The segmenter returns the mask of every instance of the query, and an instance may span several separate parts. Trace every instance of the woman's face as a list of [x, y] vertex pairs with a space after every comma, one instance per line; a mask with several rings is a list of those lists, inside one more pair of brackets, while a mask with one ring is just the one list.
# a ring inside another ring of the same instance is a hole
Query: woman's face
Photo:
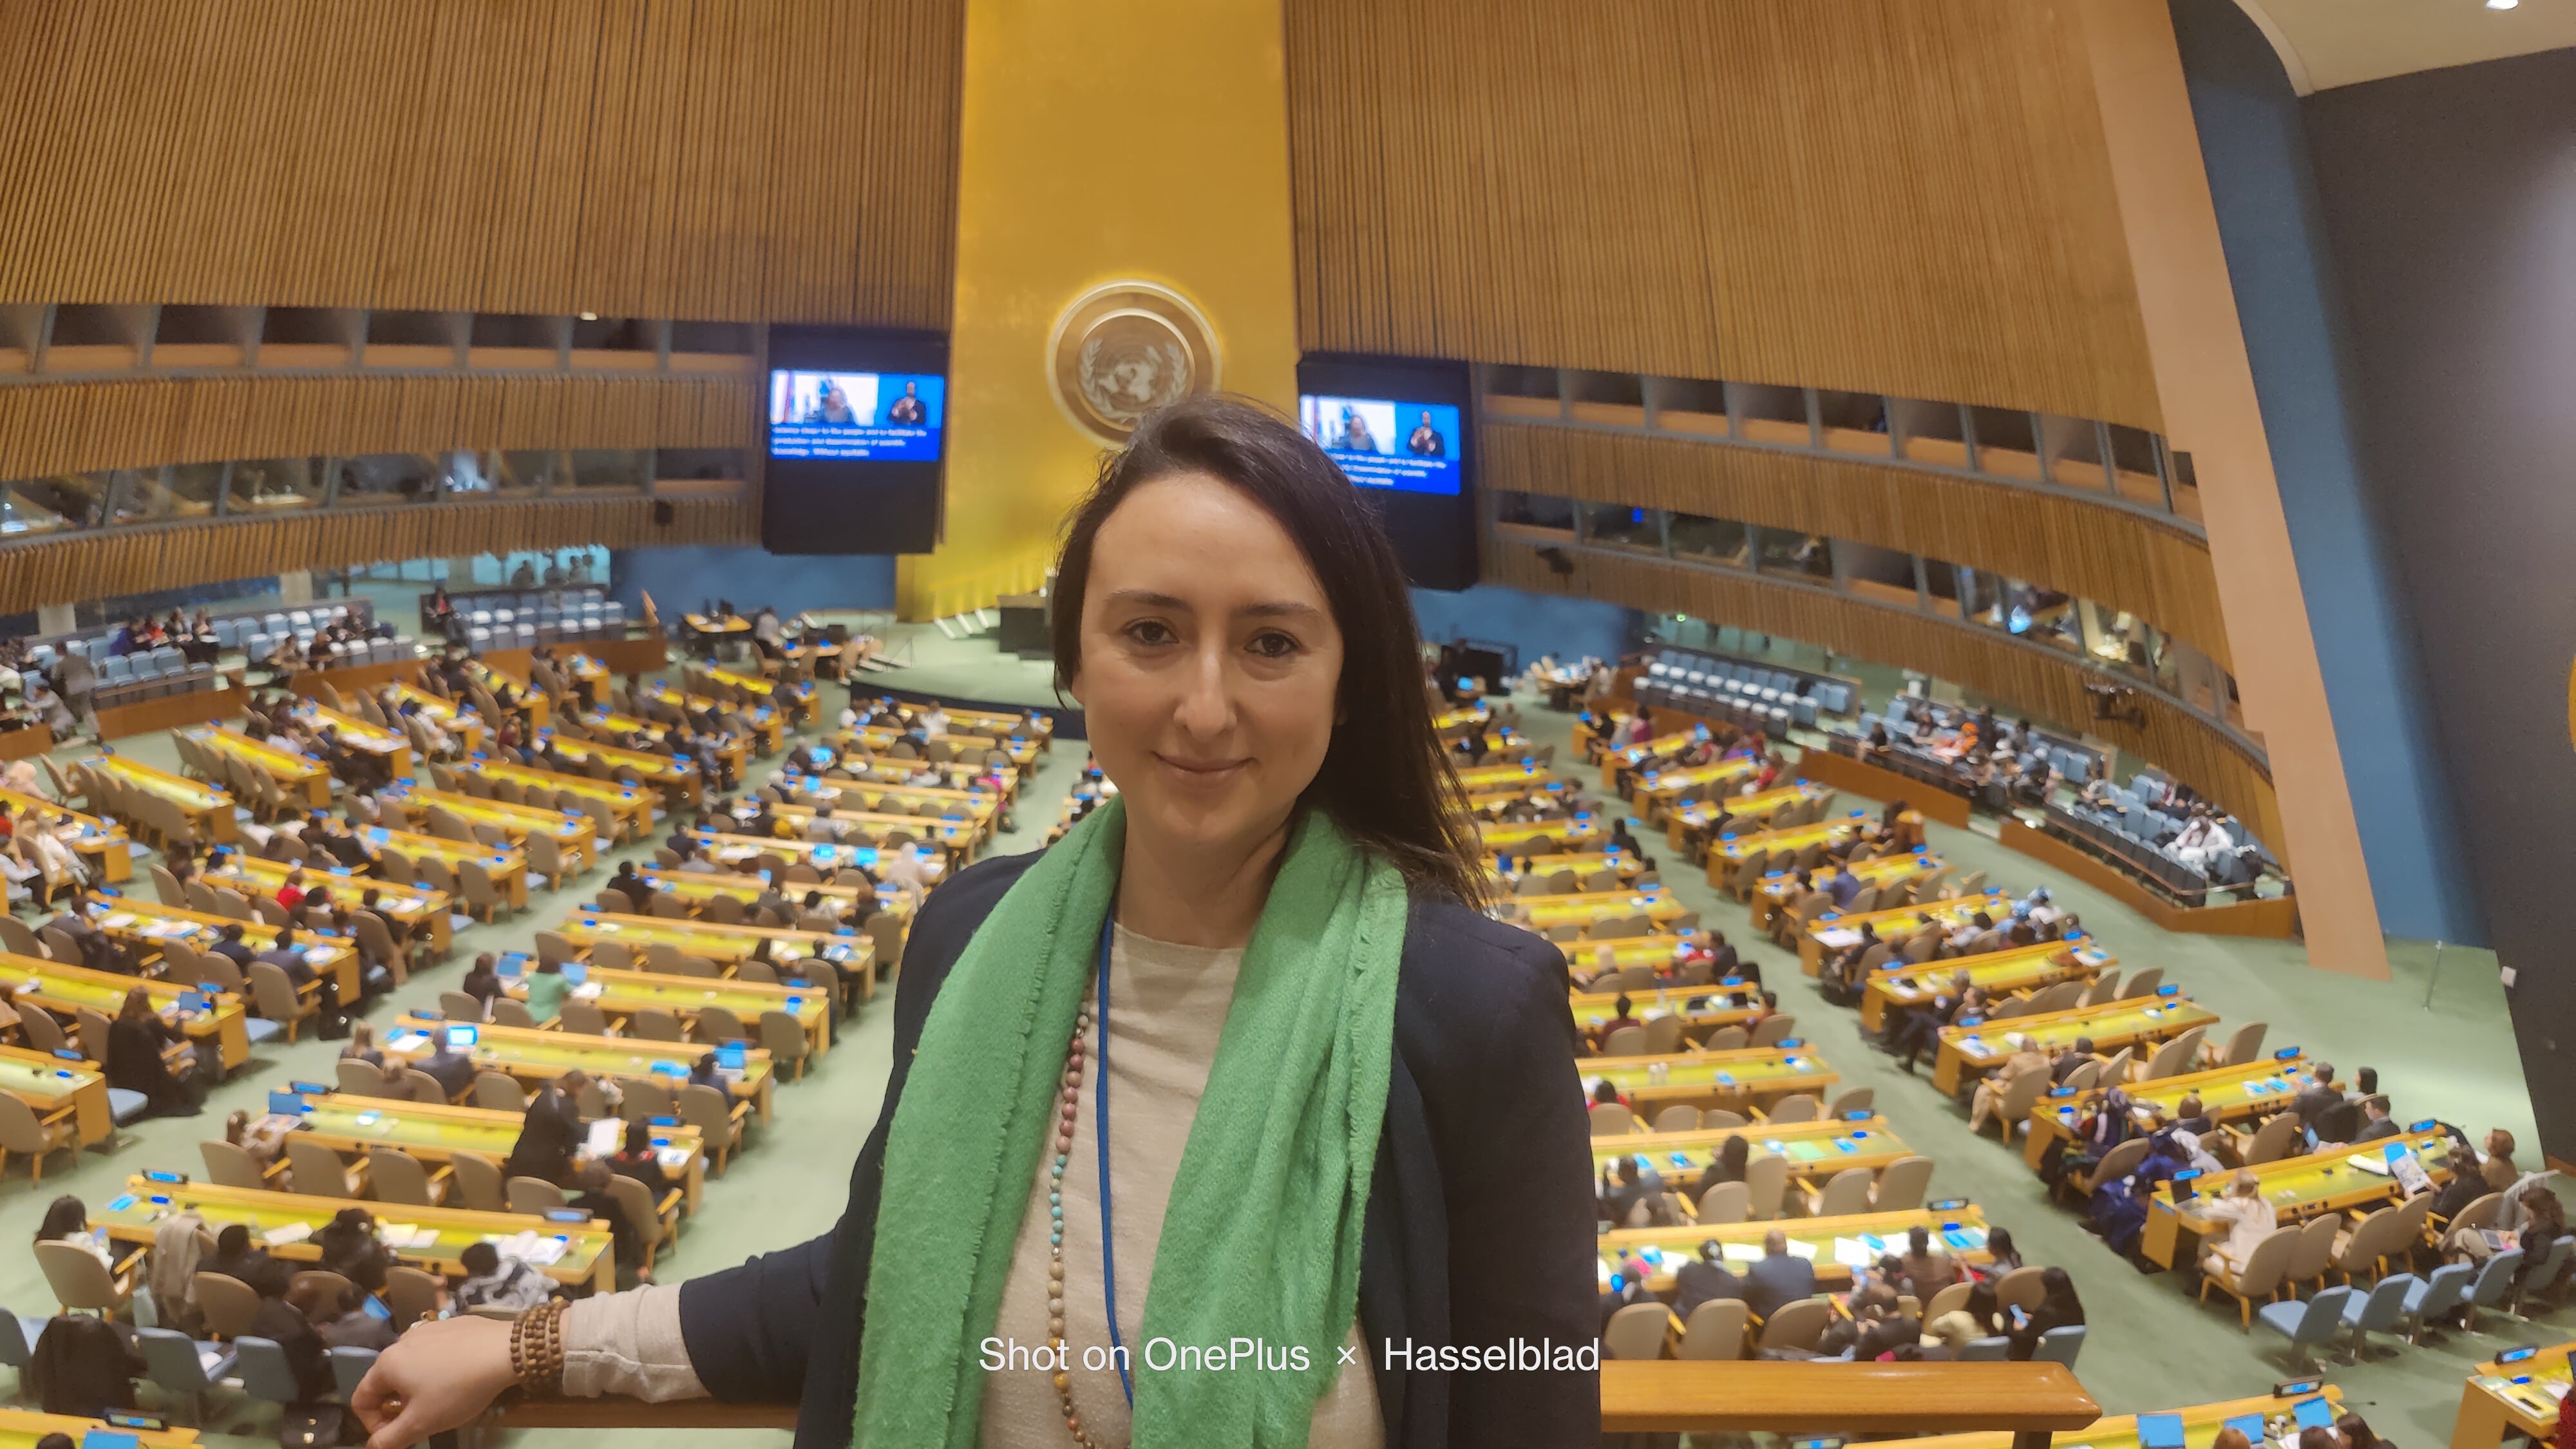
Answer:
[[1096, 535], [1081, 619], [1081, 665], [1069, 688], [1085, 709], [1094, 754], [1125, 800], [1131, 828], [1160, 842], [1246, 850], [1279, 828], [1325, 758], [1336, 717], [1344, 645], [1319, 580], [1279, 523], [1243, 493], [1207, 474], [1182, 474], [1139, 485], [1107, 517]]

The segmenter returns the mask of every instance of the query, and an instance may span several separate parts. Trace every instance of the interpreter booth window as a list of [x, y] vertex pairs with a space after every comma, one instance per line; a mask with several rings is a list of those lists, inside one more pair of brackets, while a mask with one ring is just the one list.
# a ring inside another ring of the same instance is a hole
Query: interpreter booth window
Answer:
[[292, 511], [320, 506], [326, 491], [326, 479], [321, 460], [311, 457], [238, 460], [231, 471], [226, 512], [236, 515]]
[[1741, 568], [1747, 564], [1748, 531], [1742, 522], [1676, 512], [1670, 519], [1671, 544], [1674, 557]]
[[340, 459], [336, 506], [344, 508], [398, 506], [436, 502], [446, 488], [447, 467], [440, 454], [388, 453]]
[[558, 450], [503, 450], [484, 455], [487, 475], [493, 493], [500, 496], [535, 496], [569, 486], [569, 471], [563, 453]]
[[106, 518], [112, 474], [104, 473], [68, 473], [21, 481], [14, 488], [30, 503], [30, 516], [50, 515], [60, 520], [63, 529], [87, 529], [101, 526]]
[[172, 465], [162, 471], [162, 485], [171, 497], [173, 511], [177, 517], [198, 518], [212, 515], [217, 509], [224, 488], [228, 464], [218, 462], [201, 462]]
[[639, 493], [648, 490], [652, 476], [653, 451], [648, 450], [572, 450], [569, 455], [571, 484], [577, 489], [588, 491]]
[[1832, 541], [1820, 535], [1765, 528], [1759, 532], [1758, 570], [1765, 574], [1784, 575], [1809, 581], [1829, 583], [1833, 577]]
[[738, 493], [748, 477], [749, 455], [742, 449], [658, 449], [654, 456], [654, 488], [656, 493]]
[[1914, 557], [1907, 553], [1839, 539], [1835, 544], [1846, 590], [1854, 595], [1891, 606], [1911, 610], [1918, 608]]
[[1509, 530], [1533, 530], [1561, 536], [1562, 541], [1571, 542], [1575, 539], [1576, 507], [1570, 500], [1544, 495], [1508, 492], [1494, 494], [1497, 524]]
[[1919, 560], [1926, 604], [1932, 614], [1953, 619], [1963, 618], [1963, 595], [1964, 581], [1969, 572], [1952, 563], [1927, 557]]
[[1662, 514], [1660, 510], [1649, 510], [1616, 505], [1603, 505], [1590, 508], [1587, 523], [1588, 538], [1595, 545], [1661, 555], [1663, 551]]
[[66, 532], [78, 527], [77, 515], [68, 517], [55, 506], [59, 499], [46, 480], [25, 480], [0, 486], [0, 540]]
[[175, 497], [160, 483], [160, 468], [118, 470], [111, 475], [109, 520], [118, 525], [164, 522], [178, 516]]

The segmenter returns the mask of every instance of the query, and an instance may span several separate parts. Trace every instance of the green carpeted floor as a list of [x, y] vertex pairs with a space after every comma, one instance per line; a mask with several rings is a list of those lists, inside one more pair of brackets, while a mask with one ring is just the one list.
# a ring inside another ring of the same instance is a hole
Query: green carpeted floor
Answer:
[[[2096, 891], [2052, 879], [1982, 834], [1934, 827], [1934, 846], [1961, 866], [2018, 891], [2045, 882], [2132, 968], [2155, 963], [2233, 1024], [2266, 1020], [2273, 1045], [2301, 1044], [2347, 1067], [2375, 1065], [2403, 1120], [2430, 1115], [2532, 1137], [2531, 1114], [2491, 957], [2452, 950], [2431, 982], [2425, 952], [2400, 951], [2395, 981], [2371, 984], [2308, 969], [2297, 950], [2277, 944], [2166, 935]], [[1860, 1042], [1855, 1014], [1824, 1005], [1786, 954], [1748, 941], [1743, 908], [1722, 900], [1691, 870], [1666, 872], [1678, 894], [1763, 963], [1806, 1036], [1849, 1083], [1877, 1086], [1879, 1107], [1908, 1142], [1937, 1160], [1934, 1194], [1973, 1197], [1991, 1220], [2011, 1227], [2031, 1261], [2063, 1264], [2075, 1273], [2093, 1328], [2078, 1374], [2109, 1411], [2123, 1412], [2259, 1392], [2284, 1375], [2272, 1342], [2238, 1332], [2233, 1305], [2195, 1306], [2183, 1274], [2140, 1275], [2079, 1229], [2074, 1215], [2048, 1204], [2015, 1149], [1966, 1131], [1964, 1111]], [[781, 1086], [775, 1120], [707, 1191], [704, 1208], [660, 1262], [663, 1282], [714, 1271], [826, 1230], [841, 1210], [849, 1167], [876, 1114], [889, 1062], [890, 997], [882, 996], [838, 1033], [834, 1049], [798, 1084]], [[26, 1242], [52, 1196], [65, 1191], [101, 1202], [147, 1165], [199, 1172], [197, 1148], [235, 1107], [256, 1111], [267, 1088], [293, 1077], [327, 1079], [337, 1043], [308, 1042], [266, 1052], [215, 1094], [201, 1118], [148, 1121], [118, 1134], [113, 1151], [56, 1156], [40, 1191], [17, 1165], [0, 1182], [0, 1238]], [[2490, 1318], [2491, 1330], [2330, 1371], [2381, 1433], [2412, 1449], [2444, 1441], [2466, 1366], [2511, 1342], [2573, 1337], [2574, 1313], [2540, 1326]], [[1046, 667], [999, 657], [985, 641], [933, 644], [917, 640], [919, 667], [884, 677], [885, 684], [1038, 702]], [[588, 892], [633, 846], [563, 892], [534, 891], [529, 913], [459, 932], [457, 954], [369, 1013], [380, 1022], [454, 984], [475, 950], [520, 948]], [[1066, 742], [1046, 757], [998, 851], [1033, 849], [1042, 841], [1084, 756], [1080, 742]], [[29, 1254], [0, 1254], [0, 1304], [21, 1314], [47, 1312], [53, 1302]], [[614, 1436], [631, 1449], [784, 1442], [778, 1433], [632, 1430]], [[271, 1442], [274, 1411], [227, 1398], [215, 1420], [247, 1442]], [[1526, 732], [1567, 756], [1568, 719], [1524, 700]], [[176, 766], [166, 737], [125, 740], [119, 748], [158, 765]], [[555, 1431], [517, 1436], [534, 1447], [602, 1440], [603, 1435]], [[840, 691], [826, 690], [824, 714], [838, 712]]]

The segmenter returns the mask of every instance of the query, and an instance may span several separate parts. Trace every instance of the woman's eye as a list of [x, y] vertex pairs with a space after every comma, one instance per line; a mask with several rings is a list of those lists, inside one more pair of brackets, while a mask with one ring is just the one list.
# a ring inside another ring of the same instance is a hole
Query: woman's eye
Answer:
[[1254, 655], [1267, 659], [1279, 659], [1288, 657], [1298, 651], [1297, 640], [1285, 634], [1276, 632], [1266, 632], [1254, 637], [1248, 646]]
[[1128, 626], [1125, 632], [1132, 641], [1141, 645], [1156, 646], [1172, 642], [1176, 636], [1162, 621], [1148, 619], [1138, 621]]

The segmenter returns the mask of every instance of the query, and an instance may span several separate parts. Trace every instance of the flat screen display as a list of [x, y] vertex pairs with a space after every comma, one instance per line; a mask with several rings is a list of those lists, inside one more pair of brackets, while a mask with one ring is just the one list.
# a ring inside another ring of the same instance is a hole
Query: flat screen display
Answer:
[[935, 462], [940, 459], [945, 417], [945, 379], [936, 374], [776, 369], [770, 373], [769, 452], [772, 459], [886, 462]]
[[1461, 413], [1456, 406], [1430, 402], [1310, 395], [1300, 397], [1300, 422], [1307, 435], [1325, 449], [1355, 487], [1455, 496], [1462, 491]]

